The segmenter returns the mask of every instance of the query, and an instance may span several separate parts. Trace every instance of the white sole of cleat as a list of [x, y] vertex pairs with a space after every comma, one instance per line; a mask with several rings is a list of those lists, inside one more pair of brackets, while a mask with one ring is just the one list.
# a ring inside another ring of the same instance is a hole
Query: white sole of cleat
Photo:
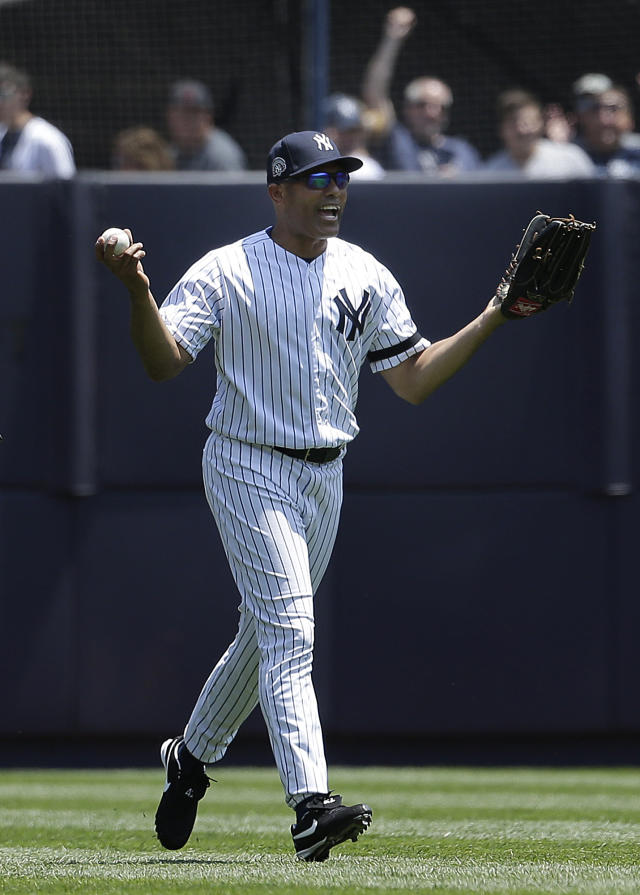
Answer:
[[372, 818], [371, 814], [365, 813], [351, 820], [349, 825], [333, 836], [329, 836], [306, 849], [302, 849], [296, 852], [296, 859], [308, 862], [314, 861], [321, 862], [327, 859], [332, 848], [348, 840], [356, 842], [359, 836], [367, 830], [371, 823]]

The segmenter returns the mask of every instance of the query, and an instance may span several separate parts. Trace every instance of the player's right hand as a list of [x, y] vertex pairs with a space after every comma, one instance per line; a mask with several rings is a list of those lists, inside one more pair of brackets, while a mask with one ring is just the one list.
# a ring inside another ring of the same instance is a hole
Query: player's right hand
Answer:
[[146, 254], [143, 248], [143, 243], [134, 241], [132, 233], [129, 229], [124, 228], [129, 237], [131, 244], [121, 255], [115, 256], [114, 251], [114, 246], [106, 243], [102, 237], [98, 237], [95, 246], [96, 257], [102, 263], [130, 290], [139, 289], [142, 284], [147, 290], [149, 286], [149, 280], [145, 273], [141, 262]]

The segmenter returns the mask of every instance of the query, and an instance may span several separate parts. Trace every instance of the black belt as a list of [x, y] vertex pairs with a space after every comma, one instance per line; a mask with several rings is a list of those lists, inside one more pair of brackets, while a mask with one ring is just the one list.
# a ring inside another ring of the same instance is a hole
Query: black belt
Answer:
[[323, 464], [335, 460], [340, 454], [343, 448], [339, 447], [315, 448], [297, 450], [283, 447], [275, 447], [274, 449], [291, 457], [309, 462]]

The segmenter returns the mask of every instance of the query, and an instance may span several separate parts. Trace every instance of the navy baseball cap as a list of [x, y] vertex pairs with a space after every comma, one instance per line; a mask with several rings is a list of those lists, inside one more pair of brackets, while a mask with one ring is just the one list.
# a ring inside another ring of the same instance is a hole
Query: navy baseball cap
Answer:
[[356, 98], [345, 94], [337, 93], [328, 97], [323, 107], [325, 119], [325, 125], [340, 130], [348, 130], [363, 127], [363, 106]]
[[269, 153], [267, 163], [267, 183], [280, 183], [295, 175], [320, 167], [331, 162], [340, 162], [346, 171], [351, 172], [361, 168], [363, 163], [359, 158], [342, 155], [337, 147], [325, 133], [313, 131], [302, 131], [287, 135], [274, 144]]

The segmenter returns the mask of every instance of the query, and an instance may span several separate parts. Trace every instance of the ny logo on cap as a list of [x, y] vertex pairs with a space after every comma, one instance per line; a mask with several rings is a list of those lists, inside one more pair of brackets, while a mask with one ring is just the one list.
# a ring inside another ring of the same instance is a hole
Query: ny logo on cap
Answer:
[[316, 133], [313, 138], [317, 145], [318, 151], [323, 149], [329, 151], [334, 150], [334, 147], [329, 138], [324, 134]]

